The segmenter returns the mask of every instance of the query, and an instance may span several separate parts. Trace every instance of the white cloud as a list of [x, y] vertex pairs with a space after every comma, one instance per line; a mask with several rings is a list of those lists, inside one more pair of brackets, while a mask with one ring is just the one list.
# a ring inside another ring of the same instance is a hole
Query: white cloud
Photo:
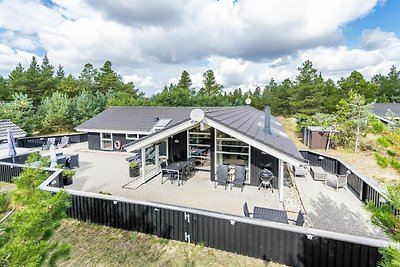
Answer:
[[8, 30], [17, 31], [22, 33], [31, 34], [37, 33], [41, 29], [48, 27], [52, 27], [59, 24], [64, 20], [60, 14], [54, 10], [45, 6], [38, 0], [5, 0], [0, 2], [0, 22], [1, 28], [4, 28]]
[[19, 62], [28, 64], [36, 48], [45, 51], [54, 65], [62, 64], [69, 73], [78, 74], [88, 61], [99, 67], [106, 60], [110, 60], [115, 68], [126, 80], [135, 82], [136, 86], [150, 93], [160, 89], [165, 85], [177, 82], [183, 69], [189, 71], [194, 87], [201, 88], [203, 79], [202, 74], [209, 69], [214, 70], [218, 82], [223, 84], [227, 90], [240, 86], [244, 89], [266, 84], [273, 78], [279, 81], [296, 76], [298, 67], [309, 58], [325, 77], [337, 78], [348, 74], [354, 69], [360, 70], [368, 78], [378, 72], [386, 73], [391, 64], [400, 64], [400, 38], [393, 33], [384, 32], [380, 29], [365, 30], [360, 38], [361, 46], [353, 50], [343, 45], [342, 26], [372, 12], [375, 6], [383, 2], [378, 0], [341, 0], [331, 1], [309, 0], [242, 0], [234, 5], [231, 0], [210, 1], [198, 0], [187, 1], [137, 0], [130, 1], [122, 0], [53, 0], [54, 6], [45, 6], [38, 0], [5, 0], [0, 2], [0, 26], [3, 31], [0, 37], [0, 72], [7, 73]]
[[[20, 50], [16, 50], [6, 45], [0, 44], [0, 72], [4, 72], [8, 73], [13, 69], [14, 69], [17, 64], [20, 63], [26, 68], [29, 64], [34, 54]], [[40, 60], [40, 58], [37, 59]]]

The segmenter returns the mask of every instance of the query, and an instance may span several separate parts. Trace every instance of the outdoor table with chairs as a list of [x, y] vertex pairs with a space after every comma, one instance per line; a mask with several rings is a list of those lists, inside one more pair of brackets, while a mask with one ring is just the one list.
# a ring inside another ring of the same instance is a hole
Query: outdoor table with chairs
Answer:
[[253, 213], [250, 213], [248, 207], [247, 202], [245, 202], [243, 206], [243, 210], [245, 218], [246, 217], [250, 217], [250, 215], [253, 215], [252, 218], [282, 223], [289, 224], [289, 221], [293, 221], [294, 224], [298, 226], [303, 226], [304, 222], [305, 222], [304, 218], [304, 214], [300, 210], [298, 213], [297, 219], [295, 220], [288, 219], [287, 213], [286, 211], [268, 208], [254, 206]]
[[193, 160], [185, 159], [187, 160], [181, 160], [173, 162], [165, 162], [161, 164], [161, 173], [162, 171], [161, 179], [161, 183], [163, 183], [163, 178], [166, 178], [172, 181], [176, 179], [177, 181], [178, 187], [183, 177], [188, 176], [189, 176], [194, 167], [193, 164]]

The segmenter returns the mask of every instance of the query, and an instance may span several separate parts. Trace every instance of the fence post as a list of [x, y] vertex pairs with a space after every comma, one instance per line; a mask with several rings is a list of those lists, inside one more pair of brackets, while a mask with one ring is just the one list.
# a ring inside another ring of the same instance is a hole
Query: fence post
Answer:
[[363, 194], [364, 182], [361, 178], [360, 181], [360, 189], [359, 193], [360, 191], [359, 196], [359, 198], [362, 202], [363, 200]]

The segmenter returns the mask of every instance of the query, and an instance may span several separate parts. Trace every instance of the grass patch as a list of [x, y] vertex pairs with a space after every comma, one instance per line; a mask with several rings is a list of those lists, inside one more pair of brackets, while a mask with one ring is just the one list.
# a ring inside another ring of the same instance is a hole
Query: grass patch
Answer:
[[376, 158], [377, 162], [378, 165], [383, 168], [387, 168], [389, 166], [390, 162], [390, 160], [385, 156], [383, 156], [377, 153], [374, 153], [374, 157]]
[[208, 248], [203, 245], [194, 245], [161, 238], [136, 232], [129, 231], [67, 219], [62, 224], [53, 237], [53, 242], [66, 242], [72, 245], [71, 253], [68, 259], [59, 259], [56, 266], [204, 266], [208, 265], [219, 266], [283, 266], [275, 263], [268, 263], [264, 261], [252, 258]]

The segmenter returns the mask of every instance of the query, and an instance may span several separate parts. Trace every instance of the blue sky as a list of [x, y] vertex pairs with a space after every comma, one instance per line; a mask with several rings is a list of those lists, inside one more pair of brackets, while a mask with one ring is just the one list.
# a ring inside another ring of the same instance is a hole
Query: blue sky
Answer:
[[399, 37], [400, 33], [400, 0], [386, 0], [383, 5], [377, 5], [374, 10], [368, 15], [364, 17], [357, 19], [353, 22], [346, 24], [343, 28], [343, 32], [345, 35], [345, 44], [349, 46], [354, 48], [360, 46], [359, 38], [361, 34], [364, 29], [374, 29], [379, 27], [382, 31], [389, 32], [395, 32]]
[[382, 6], [382, 0], [336, 0], [332, 1], [310, 0], [239, 0], [234, 5], [232, 0], [145, 0], [77, 0], [73, 1], [63, 0], [0, 0], [0, 75], [6, 76], [19, 62], [26, 68], [34, 55], [40, 63], [42, 55], [46, 54], [54, 66], [63, 65], [67, 74], [79, 75], [85, 63], [91, 63], [99, 69], [106, 60], [112, 61], [115, 70], [127, 81], [133, 81], [137, 87], [149, 94], [159, 91], [166, 85], [177, 82], [182, 70], [188, 71], [196, 88], [202, 87], [202, 74], [209, 69], [213, 70], [219, 83], [228, 91], [238, 87], [245, 90], [265, 85], [273, 78], [278, 82], [288, 78], [295, 79], [298, 67], [306, 60], [311, 60], [325, 78], [331, 78], [335, 81], [350, 74], [354, 70], [360, 71], [367, 79], [378, 73], [387, 74], [391, 65], [400, 66], [400, 0], [386, 0]]

